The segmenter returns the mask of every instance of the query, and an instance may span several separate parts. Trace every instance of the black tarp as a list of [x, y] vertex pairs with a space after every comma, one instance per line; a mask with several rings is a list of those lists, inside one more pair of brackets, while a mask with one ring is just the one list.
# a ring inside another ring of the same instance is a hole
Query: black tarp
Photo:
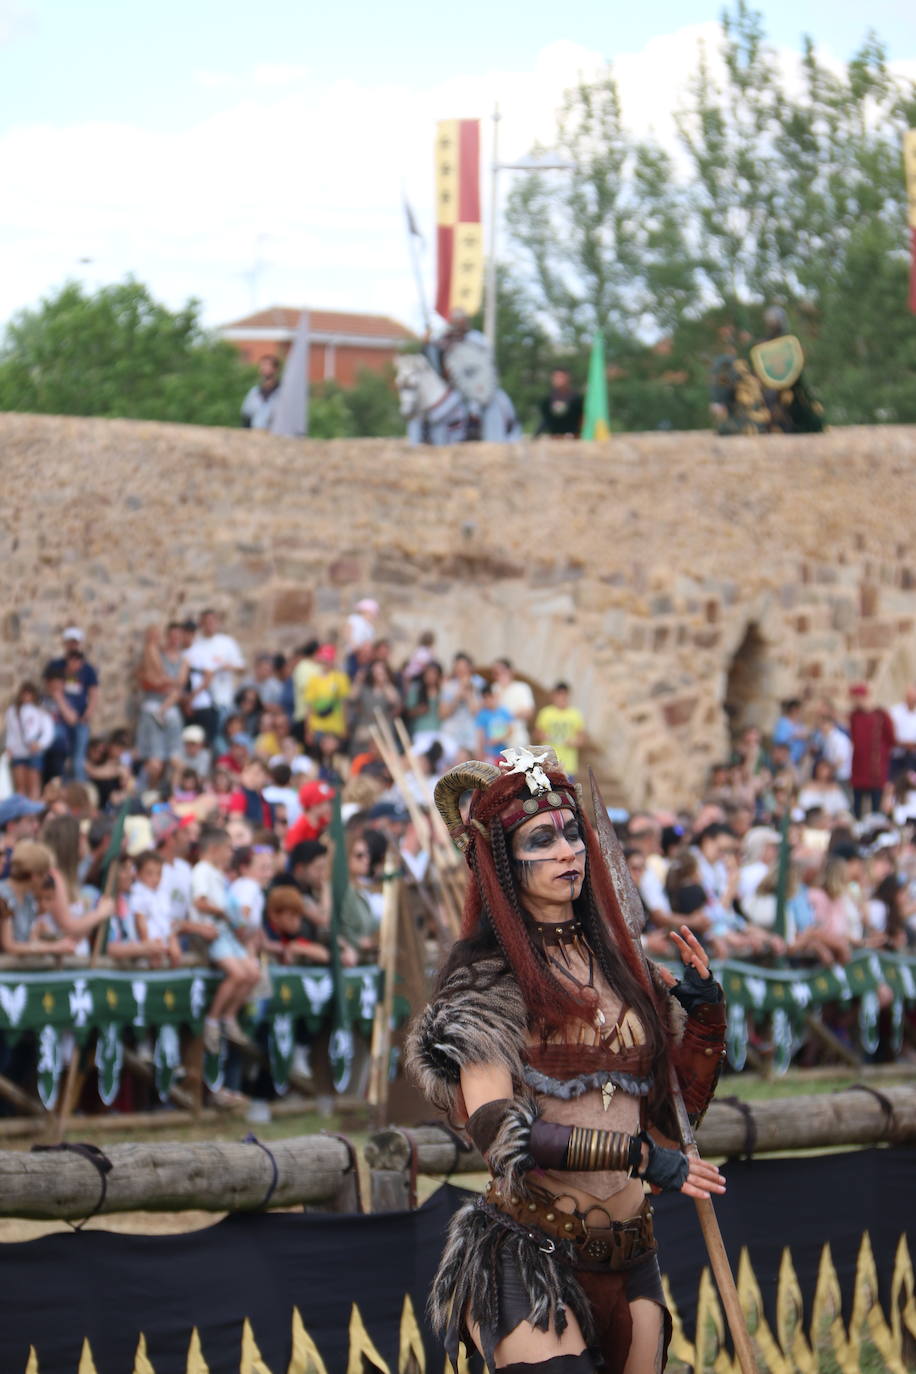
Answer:
[[[210, 1374], [238, 1374], [243, 1320], [249, 1319], [258, 1349], [271, 1374], [285, 1374], [290, 1359], [292, 1311], [296, 1307], [330, 1374], [346, 1374], [352, 1304], [357, 1303], [366, 1331], [393, 1373], [398, 1370], [404, 1295], [409, 1294], [421, 1325], [428, 1286], [451, 1214], [467, 1194], [446, 1185], [416, 1212], [367, 1216], [255, 1214], [235, 1215], [204, 1231], [170, 1236], [125, 1235], [93, 1230], [0, 1246], [0, 1369], [6, 1374], [25, 1372], [30, 1345], [36, 1349], [40, 1374], [76, 1374], [84, 1339], [88, 1339], [98, 1374], [130, 1374], [141, 1331], [154, 1374], [186, 1374], [189, 1340], [196, 1326]], [[830, 1242], [845, 1302], [850, 1304], [857, 1255], [864, 1230], [870, 1233], [886, 1312], [890, 1276], [900, 1235], [912, 1229], [916, 1205], [916, 1150], [898, 1149], [842, 1153], [815, 1158], [762, 1160], [727, 1165], [728, 1194], [715, 1205], [733, 1267], [746, 1244], [766, 1303], [773, 1303], [782, 1248], [789, 1245], [806, 1305], [810, 1305], [824, 1241]], [[693, 1204], [675, 1194], [655, 1199], [660, 1253], [685, 1329], [692, 1331], [704, 1251]], [[424, 1327], [428, 1370], [439, 1372], [444, 1358]]]

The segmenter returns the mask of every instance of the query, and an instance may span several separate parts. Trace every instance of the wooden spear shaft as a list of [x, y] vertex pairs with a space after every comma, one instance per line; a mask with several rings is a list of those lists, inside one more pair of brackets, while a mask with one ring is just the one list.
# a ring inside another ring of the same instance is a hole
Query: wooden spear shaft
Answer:
[[[758, 1367], [713, 1204], [711, 1199], [696, 1198], [695, 1203], [700, 1227], [733, 1341], [742, 1374], [758, 1374]], [[594, 773], [589, 768], [589, 782], [599, 845], [619, 904], [635, 947], [644, 964], [649, 965], [640, 939], [643, 918], [643, 909], [618, 838], [608, 816]], [[669, 1066], [669, 1087], [674, 1106], [682, 1149], [689, 1158], [700, 1158], [696, 1138], [685, 1107], [675, 1068], [672, 1062]]]

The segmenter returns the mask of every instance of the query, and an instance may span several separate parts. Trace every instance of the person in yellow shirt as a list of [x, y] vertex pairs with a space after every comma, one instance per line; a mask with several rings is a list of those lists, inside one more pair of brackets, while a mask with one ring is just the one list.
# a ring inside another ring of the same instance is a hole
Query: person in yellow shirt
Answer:
[[316, 662], [316, 656], [320, 646], [316, 638], [303, 645], [301, 652], [302, 656], [293, 671], [294, 721], [294, 733], [300, 742], [304, 742], [304, 730], [309, 710], [307, 698], [307, 690], [309, 682], [322, 671], [322, 666]]
[[551, 704], [542, 708], [538, 713], [535, 722], [535, 738], [538, 743], [549, 745], [554, 748], [562, 770], [569, 776], [575, 776], [579, 770], [579, 751], [586, 741], [584, 718], [578, 709], [569, 705], [570, 689], [566, 682], [557, 682], [551, 694]]
[[344, 672], [337, 668], [337, 648], [331, 644], [324, 644], [313, 655], [320, 671], [309, 678], [305, 688], [305, 700], [307, 707], [307, 734], [310, 739], [319, 734], [331, 734], [343, 741], [348, 732], [345, 708], [350, 692], [350, 680]]

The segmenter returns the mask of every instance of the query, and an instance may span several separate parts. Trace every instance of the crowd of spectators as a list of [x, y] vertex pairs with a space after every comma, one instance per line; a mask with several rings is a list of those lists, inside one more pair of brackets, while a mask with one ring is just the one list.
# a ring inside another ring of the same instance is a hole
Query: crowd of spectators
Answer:
[[[410, 882], [424, 883], [429, 861], [411, 817], [429, 794], [401, 795], [376, 745], [376, 721], [403, 724], [429, 783], [454, 762], [532, 743], [551, 744], [570, 775], [578, 773], [588, 730], [567, 683], [558, 680], [543, 707], [506, 658], [481, 666], [463, 651], [441, 663], [433, 630], [423, 633], [405, 661], [395, 662], [391, 642], [379, 632], [379, 606], [368, 598], [357, 602], [337, 637], [309, 640], [291, 655], [261, 651], [250, 665], [214, 610], [147, 630], [138, 653], [132, 723], [103, 734], [93, 728], [106, 665], [95, 665], [77, 625], [63, 631], [63, 652], [19, 688], [5, 715], [10, 791], [0, 803], [0, 954], [18, 962], [42, 956], [98, 957], [156, 968], [204, 960], [223, 974], [203, 1029], [208, 1051], [247, 1038], [238, 1016], [263, 990], [266, 962], [325, 964], [332, 958], [329, 833], [334, 795], [341, 795], [349, 881], [338, 937], [342, 964], [372, 963], [377, 955], [383, 871], [393, 852]], [[886, 712], [857, 684], [846, 716], [827, 703], [786, 702], [766, 741], [754, 726], [740, 731], [731, 759], [712, 769], [703, 795], [691, 810], [615, 815], [645, 908], [644, 943], [653, 955], [670, 956], [669, 931], [686, 923], [716, 957], [810, 965], [847, 963], [856, 948], [905, 950], [916, 942], [916, 687]], [[118, 817], [125, 833], [118, 864], [108, 864]]]
[[[396, 788], [372, 737], [380, 714], [388, 724], [403, 722], [429, 779], [453, 762], [543, 737], [553, 742], [573, 771], [585, 730], [565, 684], [557, 684], [552, 704], [536, 714], [533, 693], [504, 659], [479, 673], [468, 655], [459, 652], [445, 670], [435, 656], [435, 633], [424, 633], [404, 664], [393, 665], [390, 643], [377, 633], [378, 605], [368, 598], [357, 603], [337, 638], [307, 641], [294, 654], [259, 653], [250, 666], [215, 612], [146, 629], [136, 663], [131, 724], [101, 734], [93, 728], [105, 666], [94, 662], [78, 625], [63, 631], [63, 652], [18, 689], [4, 720], [9, 793], [0, 803], [0, 955], [16, 964], [54, 956], [107, 959], [153, 968], [205, 961], [223, 975], [203, 1027], [206, 1049], [248, 1041], [238, 1015], [263, 990], [266, 962], [326, 964], [331, 960], [331, 848], [328, 831], [334, 797], [341, 796], [349, 880], [340, 916], [338, 949], [344, 967], [375, 961], [382, 904], [382, 871], [393, 846], [411, 882], [423, 882], [429, 862], [405, 802], [426, 803], [426, 795], [406, 798]], [[110, 863], [115, 826], [124, 830], [117, 863]]]
[[[627, 860], [645, 910], [644, 944], [651, 955], [665, 956], [670, 931], [686, 923], [714, 957], [799, 968], [847, 965], [857, 950], [916, 952], [916, 685], [907, 689], [904, 699], [887, 710], [872, 703], [867, 684], [852, 685], [848, 712], [842, 713], [830, 702], [785, 701], [768, 740], [755, 725], [739, 732], [731, 758], [711, 768], [702, 798], [692, 810], [641, 812], [619, 817]], [[824, 1013], [829, 1026], [842, 1039], [850, 1039], [848, 1010], [829, 1006]], [[879, 987], [879, 1004], [885, 1013], [893, 998], [889, 986]]]

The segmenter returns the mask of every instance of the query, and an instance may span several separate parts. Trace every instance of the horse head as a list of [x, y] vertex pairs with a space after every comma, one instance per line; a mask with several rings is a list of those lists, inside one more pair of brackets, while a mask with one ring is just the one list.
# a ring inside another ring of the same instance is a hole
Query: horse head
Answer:
[[395, 358], [395, 380], [399, 395], [400, 414], [406, 419], [425, 414], [440, 402], [448, 389], [448, 385], [438, 374], [423, 354], [406, 354]]

